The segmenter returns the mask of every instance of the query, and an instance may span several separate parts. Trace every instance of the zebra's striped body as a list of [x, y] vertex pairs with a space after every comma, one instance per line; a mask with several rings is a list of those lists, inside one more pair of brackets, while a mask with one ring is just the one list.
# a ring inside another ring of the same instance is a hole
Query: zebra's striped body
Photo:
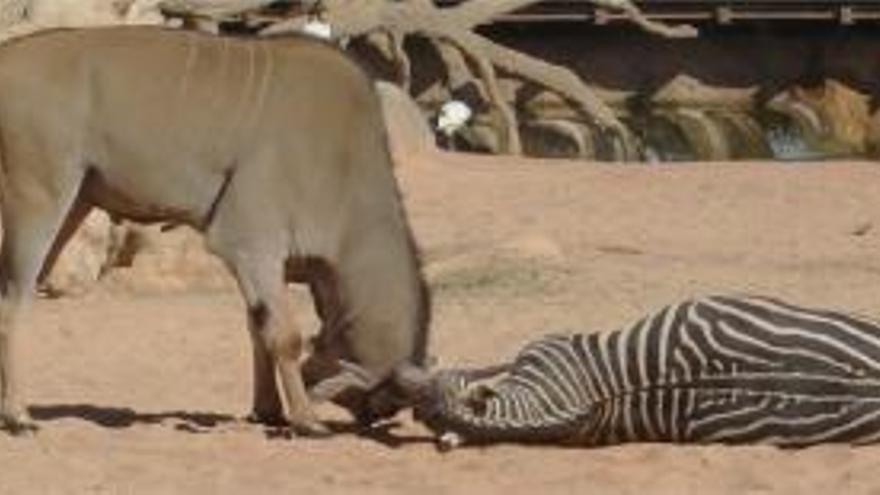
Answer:
[[[417, 411], [417, 416], [437, 433], [450, 432], [466, 442], [529, 442], [595, 445], [634, 441], [762, 443], [799, 447], [822, 442], [868, 443], [880, 439], [880, 324], [851, 315], [798, 307], [769, 298], [716, 296], [671, 305], [625, 329], [607, 333], [549, 336], [527, 345], [510, 365], [493, 370], [449, 370], [438, 373], [430, 397]], [[492, 385], [483, 385], [488, 375], [496, 375]]]

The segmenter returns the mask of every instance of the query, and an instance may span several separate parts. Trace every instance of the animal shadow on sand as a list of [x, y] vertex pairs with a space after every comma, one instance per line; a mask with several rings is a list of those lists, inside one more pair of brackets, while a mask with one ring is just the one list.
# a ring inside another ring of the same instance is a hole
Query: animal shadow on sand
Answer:
[[[89, 404], [50, 404], [30, 406], [29, 411], [34, 420], [48, 422], [66, 419], [80, 419], [107, 428], [126, 428], [139, 425], [150, 425], [171, 424], [174, 429], [189, 433], [206, 433], [224, 426], [240, 424], [246, 420], [232, 415], [207, 412], [177, 411], [143, 413], [125, 407], [100, 406]], [[333, 432], [340, 435], [352, 435], [371, 440], [390, 448], [396, 448], [409, 444], [433, 442], [429, 436], [411, 435], [400, 435], [393, 431], [402, 425], [398, 421], [385, 421], [369, 427], [364, 427], [352, 422], [333, 421], [327, 424]], [[265, 426], [265, 433], [268, 439], [292, 439], [294, 435], [288, 426]]]
[[[398, 448], [409, 444], [432, 443], [433, 439], [426, 435], [402, 435], [392, 431], [401, 427], [401, 423], [397, 421], [385, 421], [366, 427], [353, 422], [332, 421], [325, 423], [335, 435], [351, 435], [372, 441], [389, 448]], [[289, 428], [279, 427], [267, 427], [266, 436], [271, 439], [292, 439], [294, 435]]]
[[129, 408], [98, 406], [90, 404], [52, 404], [30, 406], [29, 411], [33, 419], [39, 421], [50, 421], [74, 418], [82, 419], [106, 428], [126, 428], [138, 425], [171, 423], [175, 429], [191, 433], [204, 433], [221, 425], [234, 423], [240, 420], [232, 415], [204, 412], [176, 411], [148, 413], [141, 413]]

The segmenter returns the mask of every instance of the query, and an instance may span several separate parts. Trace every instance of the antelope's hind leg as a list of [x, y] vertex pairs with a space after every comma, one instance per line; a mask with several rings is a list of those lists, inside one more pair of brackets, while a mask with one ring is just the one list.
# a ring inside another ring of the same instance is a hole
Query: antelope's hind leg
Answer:
[[36, 429], [28, 415], [20, 394], [18, 355], [19, 351], [18, 321], [24, 309], [32, 299], [37, 279], [54, 243], [61, 249], [68, 235], [59, 235], [62, 227], [75, 229], [75, 223], [83, 218], [79, 213], [83, 210], [77, 198], [81, 183], [81, 177], [65, 181], [63, 177], [55, 177], [57, 184], [40, 183], [31, 177], [7, 177], [7, 186], [0, 201], [3, 223], [3, 239], [0, 251], [0, 426], [14, 433]]

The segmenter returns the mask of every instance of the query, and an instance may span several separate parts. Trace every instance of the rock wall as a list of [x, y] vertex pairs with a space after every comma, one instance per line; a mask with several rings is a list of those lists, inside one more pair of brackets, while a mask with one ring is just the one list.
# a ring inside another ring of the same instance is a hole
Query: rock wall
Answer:
[[178, 227], [166, 232], [157, 226], [142, 226], [128, 223], [114, 224], [104, 212], [96, 211], [89, 216], [65, 248], [42, 287], [44, 293], [56, 296], [76, 296], [94, 290], [119, 291], [140, 293], [161, 292], [196, 289], [201, 290], [219, 290], [234, 288], [234, 282], [218, 259], [205, 250], [202, 236], [186, 227]]

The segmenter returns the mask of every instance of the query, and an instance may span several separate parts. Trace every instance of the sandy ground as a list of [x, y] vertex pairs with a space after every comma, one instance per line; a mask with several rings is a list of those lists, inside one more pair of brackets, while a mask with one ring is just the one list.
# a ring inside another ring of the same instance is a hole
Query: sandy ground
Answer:
[[[21, 439], [0, 435], [0, 494], [157, 493], [218, 494], [257, 493], [594, 493], [605, 494], [880, 493], [880, 447], [824, 446], [790, 452], [768, 447], [634, 445], [590, 450], [504, 446], [437, 454], [426, 432], [403, 413], [386, 434], [364, 439], [344, 432], [328, 440], [292, 439], [237, 420], [249, 406], [249, 356], [241, 304], [232, 290], [132, 291], [128, 285], [104, 284], [79, 297], [37, 301], [25, 333], [25, 380], [40, 433]], [[400, 169], [402, 187], [436, 302], [431, 349], [445, 364], [486, 363], [509, 356], [527, 340], [551, 331], [612, 329], [660, 306], [698, 293], [743, 291], [760, 292], [804, 303], [880, 315], [880, 166], [865, 164], [725, 164], [649, 167], [482, 159], [448, 156], [405, 160]], [[303, 325], [315, 327], [308, 300], [301, 291], [294, 291]], [[340, 412], [325, 406], [321, 413], [343, 421]], [[148, 276], [135, 270], [122, 277]]]

